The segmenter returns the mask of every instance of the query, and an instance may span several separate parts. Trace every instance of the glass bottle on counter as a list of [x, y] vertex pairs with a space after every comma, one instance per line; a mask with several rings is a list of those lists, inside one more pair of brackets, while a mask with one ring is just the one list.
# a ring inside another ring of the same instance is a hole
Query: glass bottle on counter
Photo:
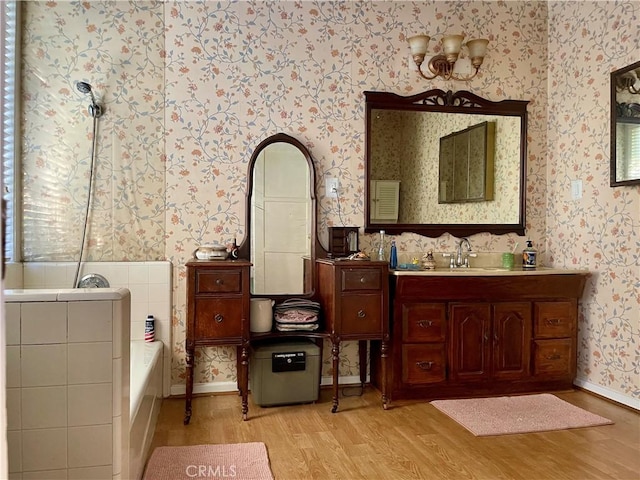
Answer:
[[397, 268], [398, 262], [397, 253], [397, 249], [396, 244], [394, 239], [391, 243], [390, 258], [390, 268], [394, 269]]
[[381, 229], [380, 234], [380, 243], [378, 249], [377, 260], [382, 261], [386, 261], [385, 249], [384, 247], [385, 235], [385, 231]]

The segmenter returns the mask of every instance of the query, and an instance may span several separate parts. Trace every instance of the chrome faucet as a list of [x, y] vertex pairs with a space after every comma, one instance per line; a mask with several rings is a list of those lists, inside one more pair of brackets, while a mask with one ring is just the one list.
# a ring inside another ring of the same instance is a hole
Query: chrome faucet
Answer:
[[[457, 267], [469, 267], [469, 255], [468, 253], [472, 251], [471, 244], [467, 237], [463, 237], [459, 242], [457, 248], [456, 258], [455, 265]], [[464, 255], [463, 251], [463, 247], [466, 243], [466, 249], [467, 255]]]

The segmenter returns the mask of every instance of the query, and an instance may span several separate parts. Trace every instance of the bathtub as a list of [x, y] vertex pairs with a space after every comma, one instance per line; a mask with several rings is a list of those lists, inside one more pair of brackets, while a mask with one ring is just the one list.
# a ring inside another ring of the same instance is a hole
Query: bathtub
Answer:
[[155, 427], [162, 399], [163, 342], [130, 341], [131, 294], [126, 288], [105, 288], [101, 289], [50, 289], [4, 290], [7, 349], [7, 434], [10, 477], [21, 478], [21, 475], [73, 478], [140, 479]]

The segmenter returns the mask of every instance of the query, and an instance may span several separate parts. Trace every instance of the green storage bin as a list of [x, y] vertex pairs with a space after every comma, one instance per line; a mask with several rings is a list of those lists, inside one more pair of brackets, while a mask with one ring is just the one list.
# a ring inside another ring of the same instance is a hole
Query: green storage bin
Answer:
[[314, 402], [318, 400], [319, 394], [321, 351], [320, 347], [311, 341], [293, 341], [291, 342], [280, 342], [256, 347], [251, 354], [249, 372], [250, 388], [254, 403], [260, 406], [271, 406]]

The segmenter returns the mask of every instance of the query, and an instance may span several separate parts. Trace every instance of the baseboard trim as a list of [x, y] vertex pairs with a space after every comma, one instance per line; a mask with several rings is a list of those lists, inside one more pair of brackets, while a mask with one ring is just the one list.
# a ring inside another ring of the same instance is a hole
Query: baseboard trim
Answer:
[[[207, 383], [195, 383], [193, 389], [193, 394], [220, 393], [237, 392], [237, 382], [209, 382]], [[360, 376], [341, 376], [338, 381], [339, 385], [347, 385], [360, 384]], [[184, 396], [186, 393], [186, 387], [183, 383], [176, 385], [172, 385], [170, 391], [170, 396]], [[325, 386], [333, 384], [332, 377], [322, 377], [320, 385]]]
[[600, 385], [594, 384], [584, 379], [576, 378], [573, 383], [577, 386], [605, 398], [621, 404], [636, 410], [640, 410], [640, 399], [627, 396], [619, 392]]

